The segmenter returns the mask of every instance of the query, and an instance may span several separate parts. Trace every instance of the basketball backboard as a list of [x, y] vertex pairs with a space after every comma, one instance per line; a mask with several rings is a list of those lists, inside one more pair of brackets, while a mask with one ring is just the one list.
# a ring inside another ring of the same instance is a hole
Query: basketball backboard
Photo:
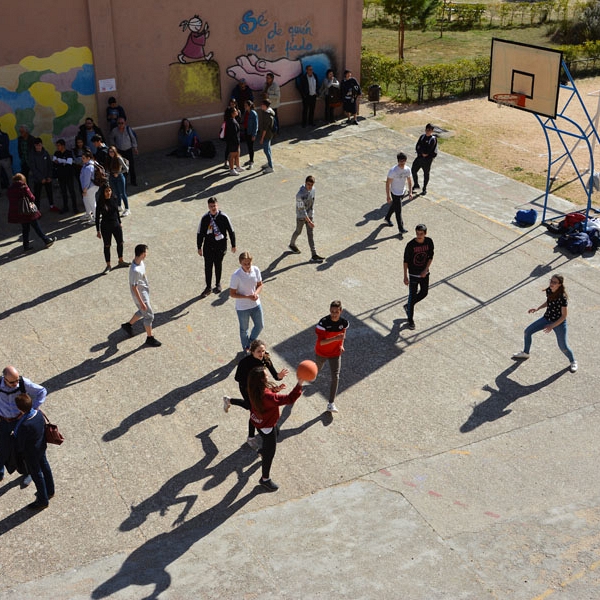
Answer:
[[[489, 100], [501, 104], [509, 104], [517, 108], [555, 119], [556, 118], [560, 85], [560, 71], [562, 64], [562, 52], [556, 50], [492, 38]], [[511, 95], [515, 101], [507, 101]]]

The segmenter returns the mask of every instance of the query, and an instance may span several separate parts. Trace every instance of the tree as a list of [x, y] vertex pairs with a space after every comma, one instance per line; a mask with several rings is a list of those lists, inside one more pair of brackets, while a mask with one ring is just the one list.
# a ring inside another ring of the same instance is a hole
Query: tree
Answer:
[[397, 17], [399, 21], [398, 26], [398, 50], [399, 60], [404, 60], [404, 45], [405, 29], [408, 24], [413, 21], [418, 21], [423, 28], [429, 16], [434, 13], [440, 0], [383, 0], [384, 11], [389, 15], [393, 17]]

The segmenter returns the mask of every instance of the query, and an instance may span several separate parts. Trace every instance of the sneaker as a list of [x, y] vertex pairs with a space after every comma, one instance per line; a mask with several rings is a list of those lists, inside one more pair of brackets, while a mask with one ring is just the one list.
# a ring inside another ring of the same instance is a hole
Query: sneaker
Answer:
[[247, 166], [253, 164], [253, 162], [249, 160], [248, 160], [243, 163], [243, 166]]
[[35, 511], [43, 510], [47, 508], [48, 508], [49, 504], [43, 504], [37, 501], [35, 501], [27, 505], [27, 508], [31, 510], [37, 510]]
[[332, 413], [336, 413], [339, 411], [334, 403], [328, 403], [327, 406], [327, 411]]
[[400, 230], [401, 235], [402, 234], [404, 234], [408, 233], [408, 229], [407, 231], [403, 226]]
[[102, 272], [102, 274], [106, 274], [110, 272], [112, 268], [111, 268], [110, 264], [109, 266], [108, 264]]
[[127, 333], [129, 337], [133, 337], [134, 333], [133, 330], [133, 326], [128, 322], [121, 324], [121, 328]]
[[393, 227], [393, 223], [389, 220], [388, 219], [384, 219], [385, 222], [387, 226], [392, 227]]
[[159, 347], [163, 344], [161, 342], [157, 340], [154, 336], [147, 336], [145, 343], [145, 345], [152, 347]]
[[254, 163], [252, 162], [248, 162], [247, 164], [246, 162], [247, 170], [249, 170], [253, 169], [254, 165]]
[[291, 244], [288, 246], [292, 253], [297, 254], [301, 253], [300, 249], [296, 246]]
[[211, 289], [210, 287], [206, 287], [202, 293], [201, 292], [200, 299], [205, 298], [211, 294]]
[[225, 413], [228, 413], [229, 409], [231, 405], [231, 401], [230, 397], [226, 396], [223, 396], [223, 409]]
[[235, 176], [239, 176], [240, 174], [239, 172], [234, 169], [231, 169], [229, 172], [229, 174]]
[[121, 217], [125, 217], [131, 215], [131, 211], [129, 209], [125, 209], [121, 214]]
[[414, 321], [409, 321], [408, 324], [408, 329], [413, 330], [417, 329], [415, 324]]
[[260, 450], [260, 445], [259, 436], [256, 436], [252, 437], [248, 437], [246, 441], [247, 444], [254, 450], [258, 452], [259, 448]]
[[54, 238], [49, 238], [45, 245], [45, 248], [49, 248], [55, 243], [56, 239]]
[[530, 354], [523, 351], [522, 351], [512, 355], [511, 359], [528, 359], [530, 356]]
[[239, 173], [243, 173], [244, 171], [244, 169], [240, 167], [236, 167], [233, 169]]
[[213, 293], [218, 294], [222, 292], [222, 288], [220, 284], [218, 284], [212, 289]]
[[21, 485], [22, 487], [26, 487], [28, 486], [32, 483], [32, 479], [31, 475], [27, 475], [25, 476], [24, 477]]
[[275, 172], [273, 171], [275, 170], [271, 167], [266, 167], [268, 168], [263, 169], [263, 173], [267, 174]]
[[128, 262], [123, 260], [120, 260], [115, 268], [125, 268], [129, 267], [131, 263]]
[[317, 254], [315, 254], [311, 256], [310, 262], [315, 263], [322, 263], [324, 260], [325, 259]]
[[266, 480], [261, 479], [259, 480], [259, 484], [263, 487], [269, 491], [276, 492], [279, 488], [279, 486], [274, 482], [270, 478]]
[[573, 361], [570, 365], [570, 372], [574, 373], [577, 372], [578, 368], [578, 364], [577, 361]]
[[49, 210], [53, 212], [57, 212], [60, 213], [60, 209], [56, 206], [55, 205], [51, 205]]
[[426, 187], [425, 189], [424, 187], [421, 193], [421, 195], [426, 195], [427, 193]]
[[417, 184], [413, 185], [412, 189], [413, 191], [421, 189], [419, 188], [421, 187]]

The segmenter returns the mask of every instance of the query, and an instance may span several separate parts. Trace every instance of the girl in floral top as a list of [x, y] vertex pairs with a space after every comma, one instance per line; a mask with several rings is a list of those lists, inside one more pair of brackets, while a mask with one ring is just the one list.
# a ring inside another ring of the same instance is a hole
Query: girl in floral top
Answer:
[[560, 350], [566, 355], [570, 362], [570, 371], [574, 373], [578, 370], [578, 365], [570, 348], [567, 341], [567, 316], [568, 296], [564, 284], [564, 277], [558, 273], [551, 276], [549, 287], [545, 290], [547, 299], [543, 304], [536, 308], [531, 308], [528, 312], [532, 314], [544, 308], [546, 309], [544, 316], [536, 320], [524, 330], [524, 350], [513, 355], [512, 359], [529, 359], [533, 334], [542, 330], [546, 333], [554, 331]]

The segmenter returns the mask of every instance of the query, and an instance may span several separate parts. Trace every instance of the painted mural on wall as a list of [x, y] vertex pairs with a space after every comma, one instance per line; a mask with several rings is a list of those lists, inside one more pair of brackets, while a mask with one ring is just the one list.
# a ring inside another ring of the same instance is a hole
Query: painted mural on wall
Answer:
[[220, 80], [220, 71], [218, 63], [212, 59], [214, 55], [212, 51], [207, 53], [205, 47], [210, 34], [208, 22], [204, 22], [197, 13], [194, 16], [179, 23], [179, 28], [184, 32], [189, 31], [185, 44], [177, 56], [177, 61], [170, 64], [169, 75], [169, 96], [182, 106], [189, 106], [204, 102], [208, 103], [220, 101], [221, 97]]
[[71, 47], [46, 57], [27, 56], [17, 64], [0, 66], [0, 128], [10, 136], [10, 151], [13, 158], [13, 169], [16, 173], [20, 167], [17, 148], [18, 127], [25, 124], [32, 134], [42, 138], [45, 147], [49, 150], [53, 148], [53, 141], [62, 137], [66, 139], [68, 143], [75, 138], [79, 126], [86, 116], [95, 116], [97, 112], [95, 93], [95, 75], [91, 50], [86, 47], [75, 48]]
[[264, 89], [266, 73], [272, 72], [276, 83], [281, 87], [295, 79], [305, 71], [307, 65], [311, 65], [320, 82], [329, 68], [335, 69], [334, 52], [330, 49], [321, 47], [315, 48], [312, 20], [306, 19], [300, 22], [282, 23], [270, 18], [268, 11], [247, 10], [242, 16], [237, 26], [238, 33], [244, 37], [244, 53], [236, 57], [236, 64], [227, 68], [227, 74], [238, 81], [243, 79], [251, 89], [258, 91]]

